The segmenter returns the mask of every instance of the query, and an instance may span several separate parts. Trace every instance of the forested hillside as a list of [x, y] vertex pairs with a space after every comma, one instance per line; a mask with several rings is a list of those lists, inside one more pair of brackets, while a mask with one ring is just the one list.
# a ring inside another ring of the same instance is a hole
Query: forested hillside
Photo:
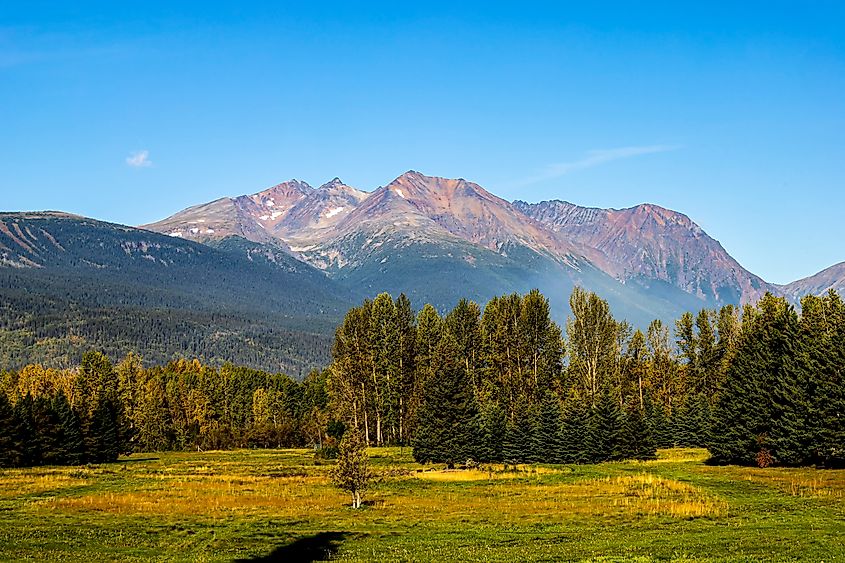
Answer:
[[284, 253], [282, 249], [259, 248], [244, 239], [223, 239], [216, 248], [142, 230], [61, 214], [0, 214], [0, 364], [12, 368], [35, 362], [57, 367], [71, 367], [88, 348], [103, 350], [115, 361], [131, 350], [142, 355], [149, 362], [161, 364], [179, 357], [196, 357], [220, 366], [225, 361], [303, 376], [310, 368], [327, 364], [331, 331], [347, 306], [347, 294], [317, 270]]

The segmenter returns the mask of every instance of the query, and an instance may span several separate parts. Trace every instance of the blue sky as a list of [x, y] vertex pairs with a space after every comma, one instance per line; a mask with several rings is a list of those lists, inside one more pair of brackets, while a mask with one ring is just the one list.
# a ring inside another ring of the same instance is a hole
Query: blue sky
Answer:
[[0, 209], [9, 210], [59, 209], [133, 225], [160, 219], [184, 207], [226, 195], [248, 194], [293, 176], [317, 185], [336, 176], [361, 189], [374, 189], [411, 168], [428, 174], [471, 179], [506, 199], [564, 199], [584, 205], [620, 208], [649, 201], [687, 213], [745, 266], [770, 281], [787, 283], [845, 259], [842, 231], [845, 189], [845, 8], [842, 2], [779, 2], [683, 3], [533, 3], [366, 3], [198, 3], [34, 2], [0, 4]]

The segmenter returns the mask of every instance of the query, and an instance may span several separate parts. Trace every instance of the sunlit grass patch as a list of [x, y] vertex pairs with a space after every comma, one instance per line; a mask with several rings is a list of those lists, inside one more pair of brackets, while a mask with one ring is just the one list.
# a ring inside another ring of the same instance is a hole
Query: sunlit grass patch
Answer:
[[[630, 475], [599, 477], [569, 482], [541, 478], [554, 473], [555, 469], [541, 467], [538, 479], [522, 480], [517, 479], [530, 474], [507, 471], [489, 472], [480, 469], [424, 472], [414, 474], [415, 478], [428, 481], [441, 488], [426, 491], [401, 502], [424, 506], [426, 513], [448, 518], [457, 506], [464, 518], [481, 520], [494, 514], [499, 521], [516, 523], [549, 522], [617, 516], [628, 518], [657, 515], [679, 518], [720, 517], [727, 513], [727, 502], [692, 485], [646, 473]], [[467, 489], [450, 489], [450, 483], [465, 483], [472, 486]]]
[[716, 497], [707, 494], [697, 487], [675, 480], [659, 477], [649, 473], [612, 477], [587, 481], [586, 483], [594, 494], [611, 497], [614, 506], [630, 510], [638, 514], [658, 514], [681, 518], [714, 517], [725, 515], [727, 509], [727, 503]]
[[700, 463], [709, 459], [710, 455], [707, 449], [701, 448], [673, 448], [669, 449], [661, 449], [657, 451], [657, 459], [645, 463], [665, 463], [669, 462], [676, 463]]
[[743, 473], [746, 480], [775, 486], [779, 489], [795, 497], [802, 497], [828, 499], [839, 501], [845, 501], [845, 470], [809, 470], [805, 468], [744, 468]]
[[219, 515], [223, 513], [244, 514], [271, 514], [275, 516], [295, 516], [307, 512], [319, 512], [335, 508], [343, 503], [343, 495], [329, 485], [327, 477], [320, 475], [301, 475], [293, 477], [277, 477], [232, 473], [214, 473], [210, 471], [187, 472], [161, 472], [148, 475], [130, 490], [124, 491], [105, 490], [84, 495], [45, 499], [34, 503], [39, 510], [63, 510], [90, 511], [131, 515], [149, 514], [170, 515]]
[[456, 481], [477, 481], [509, 479], [517, 479], [527, 477], [553, 474], [561, 472], [560, 470], [548, 467], [527, 465], [508, 465], [497, 464], [466, 469], [449, 469], [439, 470], [433, 469], [421, 470], [411, 473], [415, 478], [431, 481], [441, 481], [445, 482]]
[[65, 469], [23, 469], [21, 470], [10, 470], [0, 473], [0, 498], [10, 498], [41, 493], [54, 490], [58, 491], [69, 488], [84, 486], [90, 483], [90, 479], [95, 475], [90, 470], [80, 469], [69, 470]]

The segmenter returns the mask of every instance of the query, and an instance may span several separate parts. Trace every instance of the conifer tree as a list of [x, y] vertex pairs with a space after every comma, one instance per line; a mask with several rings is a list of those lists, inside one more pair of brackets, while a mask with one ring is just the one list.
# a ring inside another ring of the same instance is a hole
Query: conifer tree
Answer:
[[73, 465], [77, 465], [82, 463], [84, 459], [84, 445], [78, 416], [73, 411], [64, 393], [60, 392], [53, 399], [52, 403], [52, 408], [55, 413], [59, 423], [62, 440], [61, 445], [61, 456], [66, 464]]
[[590, 408], [586, 402], [575, 397], [571, 397], [564, 406], [559, 441], [560, 452], [558, 457], [562, 463], [580, 464], [590, 462], [590, 456], [588, 450], [588, 436], [590, 424]]
[[645, 393], [645, 406], [644, 411], [647, 423], [656, 448], [667, 448], [673, 445], [670, 422], [663, 404], [659, 402], [654, 402], [651, 397], [651, 393]]
[[504, 411], [496, 402], [489, 402], [481, 406], [480, 417], [481, 432], [478, 447], [478, 461], [485, 462], [501, 462], [504, 458], [504, 444], [506, 432], [506, 416]]
[[516, 407], [512, 418], [507, 422], [503, 449], [505, 463], [530, 463], [533, 459], [533, 422], [529, 408], [525, 402], [520, 402]]
[[29, 393], [18, 399], [14, 406], [14, 417], [17, 422], [17, 436], [16, 441], [20, 455], [20, 466], [32, 466], [39, 465], [41, 461], [41, 454], [40, 436], [34, 424], [33, 409], [33, 399]]
[[800, 325], [800, 348], [804, 354], [804, 363], [807, 407], [806, 439], [809, 444], [807, 455], [808, 463], [815, 463], [827, 466], [838, 467], [845, 465], [845, 377], [841, 368], [845, 365], [845, 305], [837, 292], [831, 291], [823, 297], [808, 296], [801, 300], [802, 310]]
[[597, 403], [592, 410], [587, 437], [587, 450], [591, 462], [601, 462], [621, 459], [623, 452], [622, 446], [623, 418], [618, 399], [607, 385], [600, 390]]
[[743, 331], [713, 412], [709, 448], [715, 462], [767, 465], [773, 462], [792, 462], [796, 446], [785, 441], [803, 416], [800, 412], [789, 413], [791, 400], [798, 391], [800, 370], [793, 369], [788, 358], [793, 354], [791, 340], [797, 326], [797, 318], [793, 309], [784, 299], [767, 294], [759, 303], [757, 312], [750, 312], [748, 321], [743, 323]]
[[20, 425], [13, 408], [8, 398], [4, 393], [0, 392], [0, 467], [16, 467], [22, 464], [22, 456], [20, 438]]
[[624, 410], [624, 420], [621, 443], [622, 453], [622, 458], [644, 460], [656, 458], [656, 448], [650, 426], [638, 404], [630, 403]]
[[53, 405], [51, 400], [46, 394], [32, 399], [32, 424], [35, 431], [39, 452], [38, 464], [49, 465], [61, 465], [65, 463], [62, 447], [62, 430], [60, 422], [56, 414], [53, 410]]
[[418, 411], [413, 449], [414, 458], [419, 462], [445, 463], [450, 467], [477, 457], [475, 449], [479, 423], [476, 399], [464, 367], [458, 358], [459, 351], [454, 339], [447, 331], [437, 347], [437, 360], [434, 376], [427, 381], [423, 394], [423, 400]]
[[533, 433], [531, 442], [532, 448], [530, 460], [536, 463], [562, 463], [560, 436], [562, 420], [557, 396], [550, 392], [546, 392], [538, 406], [533, 409], [534, 415]]

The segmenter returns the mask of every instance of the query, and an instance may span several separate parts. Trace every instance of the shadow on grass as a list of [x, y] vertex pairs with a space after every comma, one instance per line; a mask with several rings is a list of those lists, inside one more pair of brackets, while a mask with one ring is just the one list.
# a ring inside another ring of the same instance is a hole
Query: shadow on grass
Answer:
[[346, 532], [321, 532], [313, 535], [302, 537], [290, 543], [278, 547], [266, 556], [238, 560], [239, 563], [308, 563], [316, 561], [327, 561], [336, 553], [347, 534]]

